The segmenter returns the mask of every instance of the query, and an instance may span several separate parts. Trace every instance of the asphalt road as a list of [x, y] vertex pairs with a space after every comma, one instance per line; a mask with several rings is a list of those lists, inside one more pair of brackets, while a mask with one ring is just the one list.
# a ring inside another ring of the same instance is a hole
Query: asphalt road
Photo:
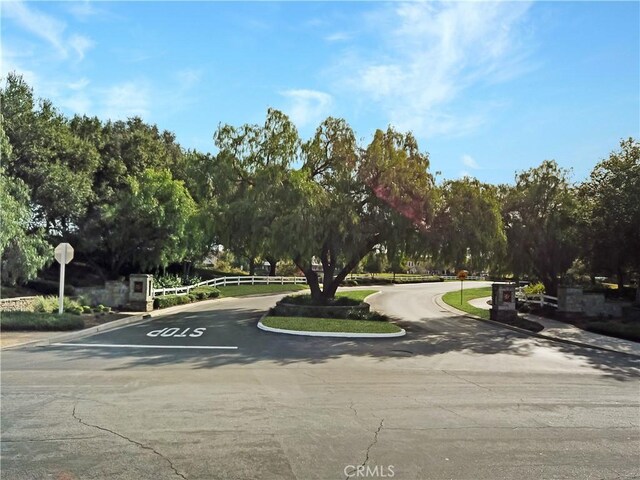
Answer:
[[278, 335], [257, 330], [256, 323], [262, 312], [275, 303], [278, 296], [223, 300], [194, 305], [180, 313], [59, 345], [2, 352], [1, 477], [8, 479], [336, 479], [361, 478], [432, 479], [599, 479], [640, 478], [640, 362], [633, 357], [544, 341], [447, 313], [434, 300], [435, 295], [459, 286], [455, 283], [386, 287], [370, 300], [374, 307], [399, 318], [409, 334], [403, 338], [354, 341]]

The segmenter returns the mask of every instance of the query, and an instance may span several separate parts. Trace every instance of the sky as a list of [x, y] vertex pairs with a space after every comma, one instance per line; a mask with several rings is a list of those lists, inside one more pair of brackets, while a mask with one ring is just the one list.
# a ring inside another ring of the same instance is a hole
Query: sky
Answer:
[[310, 138], [321, 121], [330, 115], [347, 120], [363, 146], [370, 142], [376, 129], [392, 126], [401, 131], [411, 131], [430, 158], [432, 170], [440, 181], [468, 175], [489, 183], [513, 183], [516, 172], [538, 166], [544, 159], [554, 159], [563, 167], [571, 169], [574, 182], [585, 180], [595, 165], [619, 147], [621, 138], [640, 137], [640, 2], [306, 2], [84, 2], [1, 1], [1, 76], [13, 71], [23, 75], [38, 97], [49, 98], [65, 115], [84, 114], [114, 120], [137, 116], [175, 133], [181, 146], [216, 153], [212, 137], [219, 124], [263, 123], [269, 106], [283, 111], [294, 121], [303, 139]]

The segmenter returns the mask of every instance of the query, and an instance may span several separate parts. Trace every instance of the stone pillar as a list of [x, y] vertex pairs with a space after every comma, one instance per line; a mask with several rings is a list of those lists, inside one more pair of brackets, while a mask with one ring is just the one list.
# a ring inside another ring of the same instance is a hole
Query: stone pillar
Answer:
[[143, 311], [148, 312], [153, 310], [153, 276], [146, 274], [132, 274], [129, 278], [129, 302], [127, 307], [134, 311]]
[[583, 311], [583, 291], [581, 287], [558, 286], [558, 313], [563, 316], [567, 317], [574, 316], [579, 316]]
[[492, 283], [492, 306], [490, 312], [490, 319], [498, 321], [507, 321], [514, 320], [517, 316], [515, 292], [516, 286], [515, 284], [507, 283]]

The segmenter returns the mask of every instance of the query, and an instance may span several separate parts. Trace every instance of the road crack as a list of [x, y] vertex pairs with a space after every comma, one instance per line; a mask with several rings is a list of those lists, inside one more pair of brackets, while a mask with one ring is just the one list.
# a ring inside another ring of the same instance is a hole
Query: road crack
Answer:
[[[374, 433], [374, 437], [372, 442], [369, 445], [366, 450], [365, 458], [356, 471], [360, 470], [365, 467], [368, 462], [370, 458], [370, 452], [373, 446], [377, 443], [379, 434], [384, 425], [384, 419], [381, 419], [380, 424], [377, 429]], [[346, 480], [350, 478], [347, 474]]]
[[356, 404], [352, 401], [350, 405], [349, 404], [349, 408], [353, 411], [355, 416], [358, 417], [358, 413], [354, 406]]
[[92, 424], [86, 422], [76, 415], [76, 411], [77, 405], [74, 405], [72, 414], [73, 418], [77, 420], [80, 424], [100, 430], [112, 434], [129, 442], [145, 450], [148, 450], [160, 457], [167, 462], [175, 474], [185, 480], [187, 480], [187, 477], [178, 471], [173, 464], [173, 462], [152, 447], [143, 444], [117, 432], [101, 426]]

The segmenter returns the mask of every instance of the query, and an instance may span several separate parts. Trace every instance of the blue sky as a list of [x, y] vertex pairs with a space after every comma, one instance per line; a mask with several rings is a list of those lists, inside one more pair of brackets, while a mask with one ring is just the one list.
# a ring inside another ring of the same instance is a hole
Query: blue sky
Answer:
[[293, 119], [304, 139], [310, 137], [320, 121], [330, 115], [345, 118], [365, 145], [375, 130], [390, 125], [415, 134], [422, 150], [430, 153], [432, 171], [442, 172], [440, 178], [456, 178], [466, 174], [491, 183], [512, 183], [515, 172], [539, 165], [546, 158], [572, 169], [576, 182], [586, 178], [595, 164], [618, 147], [620, 138], [640, 135], [640, 2], [425, 2], [280, 2], [122, 2], [1, 2], [2, 75], [17, 70], [34, 88], [36, 96], [49, 98], [68, 115], [77, 113], [115, 119], [136, 115], [174, 133], [183, 147], [215, 152], [212, 136], [219, 123], [262, 123], [268, 106], [281, 109]]

